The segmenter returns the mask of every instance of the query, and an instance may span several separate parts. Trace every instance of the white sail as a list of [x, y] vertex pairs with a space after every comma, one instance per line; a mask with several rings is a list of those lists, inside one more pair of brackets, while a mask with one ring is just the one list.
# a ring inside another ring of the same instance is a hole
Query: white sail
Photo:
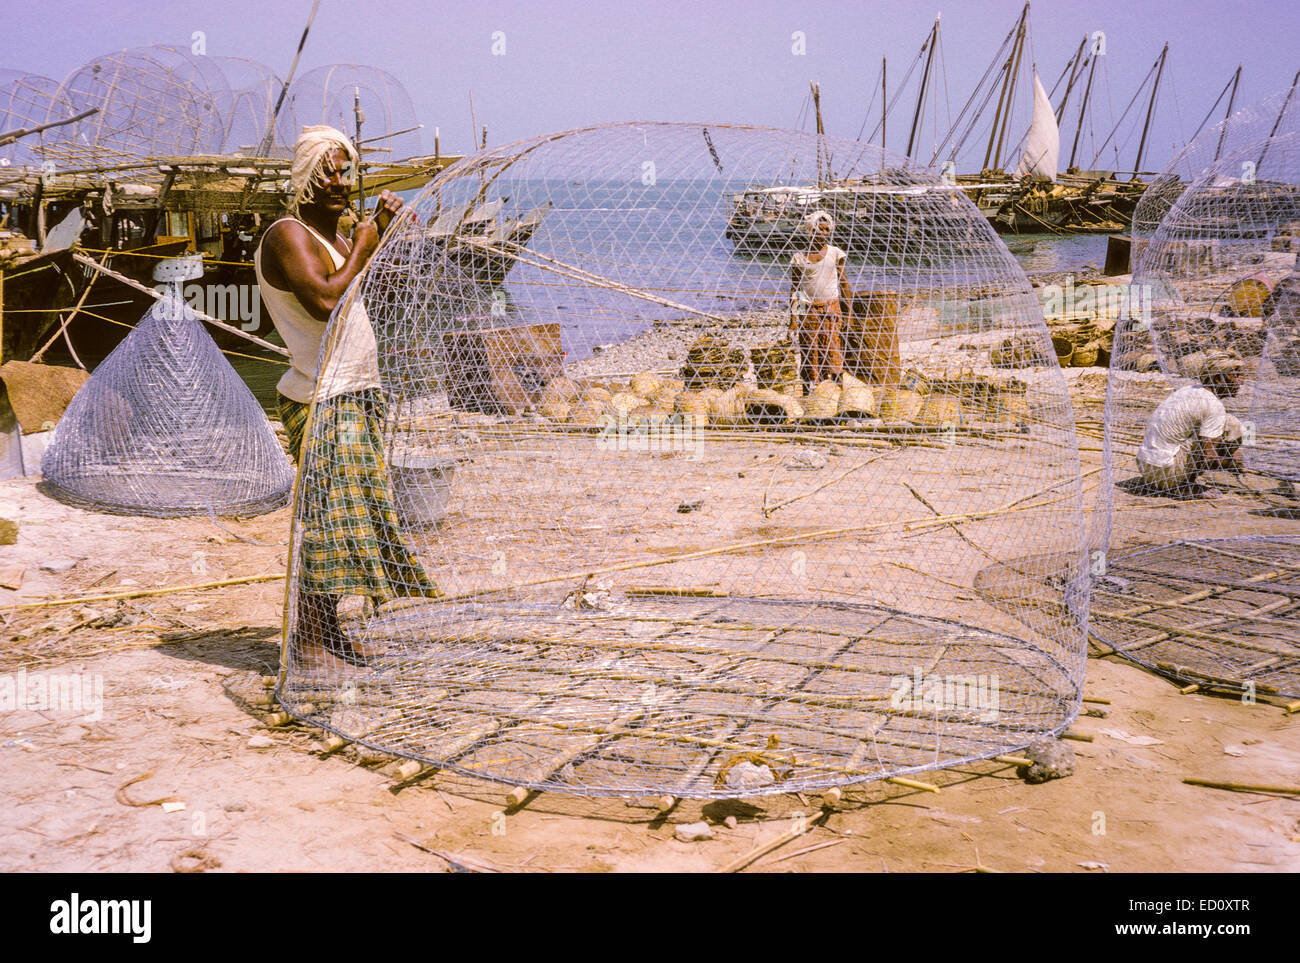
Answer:
[[1035, 69], [1034, 74], [1034, 112], [1025, 145], [1015, 172], [1017, 177], [1030, 176], [1037, 180], [1055, 181], [1060, 145], [1059, 131], [1053, 107]]

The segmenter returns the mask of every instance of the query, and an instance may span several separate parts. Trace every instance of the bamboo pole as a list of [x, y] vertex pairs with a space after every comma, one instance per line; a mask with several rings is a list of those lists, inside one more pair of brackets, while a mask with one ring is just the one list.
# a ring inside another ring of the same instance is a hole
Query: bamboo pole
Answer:
[[46, 599], [0, 606], [0, 611], [12, 611], [22, 609], [63, 606], [93, 602], [121, 600], [145, 597], [150, 597], [238, 585], [280, 580], [286, 578], [284, 573], [240, 577], [205, 583], [192, 584], [156, 589], [57, 599]]
[[1187, 777], [1182, 780], [1185, 784], [1196, 786], [1234, 791], [1291, 795], [1300, 795], [1300, 787], [1273, 785], [1266, 785], [1249, 784], [1225, 781], [1215, 781], [1191, 777]]

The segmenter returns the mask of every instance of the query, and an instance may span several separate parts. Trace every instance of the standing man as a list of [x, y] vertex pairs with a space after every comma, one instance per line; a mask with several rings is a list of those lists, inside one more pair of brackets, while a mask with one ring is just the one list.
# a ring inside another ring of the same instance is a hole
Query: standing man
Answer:
[[1184, 386], [1171, 394], [1155, 409], [1146, 427], [1143, 442], [1137, 454], [1139, 473], [1147, 487], [1157, 493], [1195, 493], [1200, 472], [1219, 469], [1240, 473], [1243, 464], [1240, 449], [1242, 426], [1239, 420], [1226, 412], [1222, 399], [1235, 396], [1240, 388], [1241, 361], [1219, 352], [1207, 358], [1199, 373], [1200, 384]]
[[852, 296], [845, 274], [846, 253], [830, 243], [835, 223], [827, 212], [819, 210], [809, 215], [804, 222], [809, 238], [809, 248], [792, 256], [790, 333], [794, 336], [800, 355], [800, 372], [806, 391], [824, 380], [839, 378], [844, 366], [841, 299], [848, 305]]
[[[290, 353], [290, 368], [278, 383], [281, 417], [300, 471], [308, 472], [301, 489], [298, 600], [291, 658], [299, 669], [341, 671], [344, 663], [362, 664], [375, 653], [348, 639], [339, 622], [337, 608], [342, 594], [365, 595], [377, 604], [395, 596], [438, 596], [438, 591], [414, 556], [398, 526], [382, 444], [385, 405], [381, 389], [374, 334], [359, 295], [341, 317], [322, 371], [318, 369], [326, 323], [345, 292], [376, 250], [380, 236], [402, 205], [388, 190], [380, 194], [375, 215], [357, 222], [350, 242], [338, 232], [339, 219], [347, 208], [359, 158], [346, 135], [328, 126], [306, 127], [296, 142], [290, 179], [293, 195], [289, 215], [274, 222], [264, 234], [254, 260], [261, 296]], [[309, 412], [311, 416], [312, 460], [302, 463]]]

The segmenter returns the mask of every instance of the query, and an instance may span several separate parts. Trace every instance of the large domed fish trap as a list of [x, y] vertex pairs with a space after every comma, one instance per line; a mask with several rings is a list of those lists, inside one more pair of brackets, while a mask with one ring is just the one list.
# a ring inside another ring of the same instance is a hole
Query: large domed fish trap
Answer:
[[[371, 330], [354, 323], [363, 302], [370, 320], [383, 389], [317, 399], [305, 443], [291, 551], [281, 701], [295, 717], [360, 743], [447, 770], [526, 787], [583, 794], [718, 797], [810, 790], [933, 769], [1008, 752], [1066, 728], [1078, 710], [1084, 668], [1087, 571], [1077, 443], [1068, 396], [1034, 292], [1013, 257], [959, 187], [872, 146], [771, 129], [649, 123], [605, 126], [542, 137], [472, 156], [432, 182], [396, 223], [336, 314], [323, 350], [326, 366], [367, 353]], [[807, 217], [828, 213], [831, 243], [846, 252], [841, 289], [833, 262], [826, 277]]]
[[1172, 678], [1253, 698], [1300, 696], [1300, 544], [1294, 482], [1300, 479], [1300, 273], [1300, 143], [1293, 113], [1281, 116], [1274, 134], [1226, 153], [1182, 189], [1140, 255], [1134, 282], [1150, 289], [1151, 316], [1121, 323], [1111, 367], [1106, 409], [1106, 479], [1094, 538], [1098, 579], [1093, 593], [1092, 634], [1131, 660]]
[[51, 494], [78, 507], [113, 513], [165, 517], [205, 514], [248, 517], [276, 510], [288, 502], [295, 473], [259, 404], [188, 306], [174, 294], [155, 303], [131, 332], [98, 367], [67, 408], [42, 459], [43, 479]]

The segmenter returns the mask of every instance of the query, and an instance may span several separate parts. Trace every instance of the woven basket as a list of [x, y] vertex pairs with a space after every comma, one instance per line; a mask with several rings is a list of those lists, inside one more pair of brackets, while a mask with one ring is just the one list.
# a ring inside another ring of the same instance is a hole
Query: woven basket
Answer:
[[842, 388], [838, 403], [838, 414], [849, 416], [872, 417], [876, 415], [879, 409], [875, 392], [872, 387], [845, 371], [840, 378]]
[[1272, 293], [1266, 276], [1259, 275], [1240, 279], [1229, 287], [1225, 300], [1226, 314], [1238, 317], [1261, 317]]
[[694, 427], [703, 427], [708, 423], [709, 413], [708, 401], [702, 393], [692, 392], [683, 392], [677, 396], [674, 406], [674, 410], [683, 420], [684, 424]]
[[658, 391], [661, 386], [661, 382], [656, 376], [647, 373], [633, 375], [629, 383], [629, 392], [644, 397], [649, 397]]
[[568, 423], [577, 426], [591, 427], [599, 424], [602, 416], [608, 414], [608, 407], [612, 397], [606, 389], [598, 387], [593, 387], [584, 391], [578, 401], [572, 408], [568, 416]]
[[839, 414], [839, 409], [841, 390], [840, 386], [832, 381], [823, 381], [814, 387], [807, 397], [800, 402], [803, 408], [803, 419], [810, 421], [822, 421], [834, 418]]
[[1065, 335], [1058, 334], [1052, 336], [1053, 347], [1061, 367], [1071, 367], [1075, 346], [1073, 340]]
[[567, 377], [561, 376], [550, 381], [542, 391], [539, 401], [539, 411], [544, 417], [554, 420], [565, 420], [582, 393], [577, 384]]
[[744, 398], [744, 417], [747, 422], [754, 425], [765, 426], [788, 424], [803, 418], [804, 410], [800, 402], [788, 395], [770, 390], [758, 389], [747, 393]]
[[888, 389], [883, 393], [878, 410], [879, 417], [886, 422], [895, 421], [912, 421], [916, 419], [920, 412], [925, 397], [918, 392], [907, 389]]
[[916, 418], [919, 423], [931, 428], [954, 428], [962, 424], [962, 407], [958, 399], [950, 395], [932, 394], [926, 398]]
[[[749, 389], [741, 384], [708, 398], [709, 423], [719, 427], [731, 427], [740, 423], [745, 411], [745, 396], [749, 393]], [[701, 393], [707, 395], [708, 391]]]
[[646, 399], [631, 392], [622, 392], [614, 395], [607, 406], [609, 411], [622, 421], [626, 419], [630, 413], [646, 404]]
[[1092, 367], [1097, 363], [1099, 348], [1098, 342], [1090, 341], [1085, 344], [1076, 346], [1072, 353], [1070, 362], [1072, 367]]
[[870, 385], [895, 387], [899, 385], [902, 375], [898, 331], [898, 319], [900, 312], [900, 299], [897, 292], [882, 290], [878, 291], [859, 291], [854, 294], [844, 326], [844, 362], [846, 371]]
[[759, 389], [772, 390], [795, 396], [802, 394], [802, 385], [799, 373], [795, 348], [790, 342], [785, 341], [774, 344], [755, 347], [750, 350], [750, 359], [755, 371], [756, 382]]

